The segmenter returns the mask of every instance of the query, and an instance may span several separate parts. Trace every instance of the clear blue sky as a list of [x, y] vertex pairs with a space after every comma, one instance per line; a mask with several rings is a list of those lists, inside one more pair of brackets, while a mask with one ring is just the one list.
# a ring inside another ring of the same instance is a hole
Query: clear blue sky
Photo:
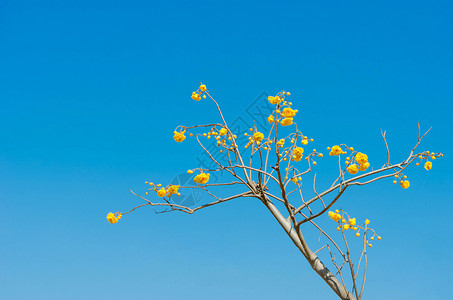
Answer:
[[[371, 250], [365, 299], [451, 299], [451, 254], [452, 170], [453, 60], [453, 3], [449, 1], [355, 1], [343, 2], [333, 1], [286, 3], [255, 1], [170, 2], [162, 1], [5, 1], [0, 1], [0, 296], [4, 300], [31, 299], [226, 299], [337, 299], [323, 281], [314, 273], [266, 210], [256, 201], [238, 201], [190, 215], [177, 213], [157, 215], [145, 208], [123, 218], [119, 224], [109, 225], [104, 217], [108, 211], [125, 210], [141, 202], [129, 193], [129, 187], [143, 193], [145, 179], [168, 183], [174, 175], [196, 166], [195, 157], [201, 152], [192, 141], [177, 145], [171, 138], [175, 125], [207, 122], [216, 118], [214, 107], [206, 101], [194, 102], [189, 97], [200, 81], [205, 82], [231, 120], [244, 113], [246, 106], [264, 92], [275, 93], [283, 89], [292, 91], [304, 132], [315, 139], [314, 148], [323, 149], [334, 143], [346, 142], [369, 154], [371, 162], [382, 164], [386, 156], [379, 130], [387, 130], [394, 163], [404, 157], [415, 142], [418, 121], [424, 129], [434, 126], [421, 149], [445, 152], [445, 158], [436, 160], [430, 173], [414, 167], [406, 172], [413, 185], [406, 191], [388, 181], [346, 193], [340, 205], [361, 219], [368, 217], [384, 239]], [[319, 171], [327, 171], [334, 165], [328, 156], [319, 163]]]

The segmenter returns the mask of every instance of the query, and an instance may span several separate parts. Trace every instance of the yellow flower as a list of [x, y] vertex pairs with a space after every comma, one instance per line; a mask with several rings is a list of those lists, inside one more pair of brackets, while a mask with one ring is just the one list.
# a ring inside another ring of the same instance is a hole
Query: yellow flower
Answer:
[[279, 145], [283, 146], [285, 143], [285, 139], [280, 139], [277, 143], [277, 145]]
[[201, 84], [199, 88], [201, 91], [206, 91], [206, 85], [202, 84]]
[[188, 174], [192, 174], [194, 172], [192, 170], [188, 170], [187, 172]]
[[201, 184], [206, 184], [209, 180], [209, 178], [210, 174], [208, 173], [201, 173], [197, 175], [196, 175], [194, 179], [193, 180], [193, 181], [198, 183]]
[[358, 152], [355, 157], [356, 162], [362, 165], [363, 164], [367, 163], [368, 159], [367, 155], [362, 153]]
[[430, 170], [432, 167], [432, 162], [428, 161], [427, 161], [424, 166], [424, 167], [426, 170]]
[[179, 133], [175, 131], [174, 134], [174, 139], [176, 142], [180, 142], [184, 141], [186, 137], [185, 136], [183, 132], [181, 133]]
[[296, 161], [300, 161], [303, 155], [304, 149], [300, 147], [296, 147], [293, 151], [293, 159]]
[[298, 111], [299, 110], [294, 110], [288, 107], [283, 109], [282, 116], [286, 118], [291, 118], [295, 116]]
[[191, 97], [192, 99], [197, 101], [201, 100], [201, 98], [200, 94], [199, 94], [195, 92], [193, 92]]
[[223, 136], [227, 134], [227, 129], [226, 128], [222, 128], [219, 132], [220, 136]]
[[330, 155], [331, 156], [335, 156], [341, 154], [345, 154], [340, 146], [336, 145], [335, 145], [331, 148]]
[[165, 188], [162, 187], [161, 189], [157, 191], [157, 195], [160, 197], [164, 197], [167, 191], [166, 192]]
[[282, 101], [281, 100], [279, 96], [272, 97], [274, 96], [268, 96], [268, 101], [272, 104], [278, 104]]
[[350, 226], [355, 226], [356, 222], [356, 219], [354, 218], [350, 219], [349, 218], [348, 222]]
[[301, 143], [304, 145], [307, 145], [308, 144], [308, 140], [307, 139], [303, 139]]
[[116, 214], [114, 214], [110, 212], [110, 213], [107, 214], [107, 219], [109, 223], [113, 224], [118, 222], [118, 218], [114, 215]]
[[360, 165], [360, 171], [364, 171], [370, 166], [369, 162], [367, 162], [365, 163]]
[[275, 116], [271, 115], [268, 117], [268, 121], [270, 124], [274, 122], [274, 117]]
[[401, 185], [402, 188], [406, 189], [410, 186], [410, 182], [407, 180], [406, 180], [402, 182]]
[[335, 213], [331, 211], [330, 210], [328, 214], [331, 219], [337, 222], [341, 219], [341, 215], [337, 213]]
[[347, 171], [351, 174], [356, 174], [359, 170], [359, 169], [357, 165], [357, 164], [353, 164], [347, 167]]
[[347, 230], [351, 227], [350, 226], [349, 224], [345, 224], [344, 226], [343, 224], [343, 229], [346, 230]]
[[287, 126], [293, 124], [293, 118], [283, 118], [285, 119], [281, 120], [280, 124], [283, 126]]
[[370, 220], [366, 219], [365, 222], [365, 223], [367, 226], [370, 222]]
[[173, 195], [173, 194], [177, 194], [179, 189], [179, 185], [171, 185], [167, 190], [167, 196], [169, 197]]
[[253, 135], [253, 140], [259, 142], [263, 140], [264, 136], [264, 134], [260, 132], [255, 132]]

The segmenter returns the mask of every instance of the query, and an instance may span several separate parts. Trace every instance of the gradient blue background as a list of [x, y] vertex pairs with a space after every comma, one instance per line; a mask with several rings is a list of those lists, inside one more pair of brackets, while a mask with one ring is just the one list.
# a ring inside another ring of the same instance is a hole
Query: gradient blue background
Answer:
[[[129, 193], [129, 187], [143, 193], [145, 179], [167, 183], [177, 174], [197, 165], [194, 157], [201, 152], [192, 141], [177, 145], [172, 139], [172, 131], [178, 123], [193, 124], [217, 120], [212, 103], [191, 101], [190, 94], [202, 80], [221, 104], [227, 118], [234, 118], [263, 91], [273, 94], [283, 89], [291, 91], [300, 111], [298, 117], [305, 134], [315, 138], [314, 148], [322, 149], [334, 143], [346, 142], [368, 153], [373, 164], [383, 164], [386, 153], [378, 130], [387, 128], [393, 163], [404, 158], [415, 142], [418, 121], [424, 129], [434, 126], [420, 150], [443, 151], [446, 157], [435, 161], [431, 172], [413, 167], [407, 171], [412, 186], [406, 191], [388, 181], [347, 192], [340, 205], [359, 219], [368, 217], [383, 238], [370, 252], [365, 299], [452, 299], [451, 284], [452, 164], [453, 36], [453, 1], [381, 1], [372, 3], [323, 1], [316, 4], [251, 1], [173, 2], [127, 1], [5, 1], [0, 1], [0, 299], [30, 299], [274, 299], [337, 299], [333, 293], [309, 266], [263, 206], [255, 200], [241, 200], [189, 215], [179, 213], [156, 215], [148, 208], [139, 210], [112, 226], [104, 218], [108, 211], [124, 211], [142, 202]], [[328, 156], [319, 163], [319, 173], [336, 167]]]

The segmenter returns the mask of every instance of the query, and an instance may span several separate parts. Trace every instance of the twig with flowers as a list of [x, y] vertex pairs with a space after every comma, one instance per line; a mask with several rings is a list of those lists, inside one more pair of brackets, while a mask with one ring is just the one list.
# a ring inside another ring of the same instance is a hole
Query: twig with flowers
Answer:
[[[319, 193], [316, 189], [316, 173], [313, 177], [313, 195], [309, 200], [305, 199], [302, 190], [303, 177], [311, 173], [318, 163], [314, 160], [324, 158], [323, 153], [313, 149], [308, 155], [305, 151], [308, 144], [314, 140], [304, 135], [298, 126], [295, 117], [299, 112], [288, 99], [291, 93], [283, 90], [274, 96], [269, 96], [268, 100], [275, 108], [268, 118], [269, 128], [260, 130], [254, 124], [249, 133], [243, 133], [248, 141], [244, 148], [239, 147], [237, 134], [229, 128], [218, 103], [211, 95], [204, 84], [200, 84], [199, 89], [192, 93], [192, 99], [196, 101], [209, 98], [215, 104], [222, 122], [200, 125], [175, 127], [174, 136], [175, 142], [183, 142], [188, 136], [193, 137], [214, 164], [214, 168], [196, 168], [186, 171], [193, 176], [194, 186], [166, 185], [145, 181], [148, 190], [142, 195], [130, 191], [145, 202], [126, 212], [108, 213], [107, 218], [110, 223], [117, 223], [121, 217], [147, 205], [159, 210], [155, 213], [179, 211], [191, 214], [201, 209], [229, 201], [244, 198], [255, 198], [264, 204], [308, 262], [311, 267], [342, 300], [362, 299], [367, 271], [367, 247], [371, 249], [373, 239], [382, 240], [369, 225], [370, 221], [366, 219], [360, 224], [343, 209], [331, 209], [341, 198], [348, 187], [359, 186], [394, 177], [393, 184], [399, 183], [403, 189], [409, 188], [410, 184], [404, 172], [414, 161], [417, 166], [424, 161], [424, 168], [429, 171], [432, 167], [432, 161], [444, 154], [426, 151], [416, 153], [417, 148], [428, 131], [422, 135], [419, 130], [417, 142], [406, 159], [398, 163], [390, 163], [390, 152], [386, 137], [386, 131], [381, 131], [387, 153], [387, 162], [380, 168], [373, 170], [366, 154], [344, 144], [334, 145], [327, 148], [330, 157], [337, 157], [339, 174], [326, 190]], [[178, 197], [185, 189], [199, 189], [206, 192], [214, 200], [194, 208], [175, 203], [174, 197]], [[324, 243], [317, 251], [313, 252], [304, 235], [309, 233], [313, 229], [325, 238]], [[357, 238], [363, 236], [360, 257], [356, 265], [353, 259], [352, 248], [357, 242], [348, 242], [352, 231]], [[336, 229], [341, 235], [332, 235], [330, 228], [322, 229], [316, 222], [326, 215], [336, 223]], [[243, 191], [226, 197], [216, 196], [215, 189], [235, 186], [243, 187]], [[209, 183], [211, 173], [226, 171], [231, 180], [219, 183]], [[334, 275], [322, 261], [319, 255], [324, 255], [336, 270]], [[214, 149], [223, 155], [223, 160], [218, 159], [209, 149], [214, 142]], [[337, 260], [337, 254], [342, 260]], [[348, 284], [353, 285], [349, 290]], [[327, 249], [328, 255], [324, 254]]]

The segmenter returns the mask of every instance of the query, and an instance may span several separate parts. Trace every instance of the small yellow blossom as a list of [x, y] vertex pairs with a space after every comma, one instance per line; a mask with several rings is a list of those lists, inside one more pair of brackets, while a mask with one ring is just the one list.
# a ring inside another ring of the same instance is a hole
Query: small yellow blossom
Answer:
[[274, 96], [268, 96], [268, 100], [270, 103], [276, 105], [274, 104], [278, 104], [282, 101], [281, 100], [279, 96], [272, 97]]
[[193, 174], [193, 170], [188, 170], [187, 173], [189, 174]]
[[193, 92], [191, 98], [196, 101], [200, 101], [201, 99], [201, 98], [200, 94], [199, 94], [195, 92]]
[[350, 218], [348, 221], [349, 225], [351, 226], [355, 226], [356, 222], [356, 219], [354, 218]]
[[351, 227], [350, 226], [349, 224], [345, 224], [344, 226], [343, 224], [343, 229], [346, 230], [347, 230]]
[[361, 164], [361, 165], [366, 163], [368, 160], [368, 159], [367, 155], [360, 152], [358, 152], [355, 157], [355, 159], [357, 162], [357, 163]]
[[280, 124], [283, 126], [288, 126], [292, 124], [293, 124], [293, 118], [283, 118], [285, 119], [281, 120]]
[[173, 194], [177, 194], [179, 189], [179, 185], [171, 185], [167, 190], [167, 197], [169, 197], [173, 195]]
[[410, 186], [410, 182], [407, 180], [406, 180], [402, 182], [401, 185], [402, 188], [406, 189]]
[[424, 167], [426, 170], [430, 170], [432, 167], [432, 162], [428, 161], [427, 161], [424, 166]]
[[174, 132], [174, 139], [176, 142], [180, 142], [184, 141], [186, 137], [183, 132], [179, 133], [180, 132]]
[[353, 164], [347, 167], [347, 171], [351, 174], [356, 174], [359, 170], [359, 169], [357, 165], [357, 164]]
[[201, 173], [197, 175], [196, 175], [194, 179], [193, 180], [193, 181], [198, 183], [201, 184], [206, 184], [209, 180], [209, 178], [210, 174], [208, 173]]
[[360, 165], [360, 171], [364, 171], [367, 170], [370, 165], [369, 162], [367, 162], [365, 163]]
[[222, 130], [221, 128], [219, 132], [220, 136], [223, 136], [227, 134], [227, 129], [226, 128], [222, 128]]
[[161, 189], [157, 191], [157, 195], [160, 197], [164, 197], [167, 192], [165, 189], [165, 188], [162, 187]]
[[340, 146], [336, 145], [334, 145], [331, 149], [330, 154], [328, 155], [333, 156], [335, 156], [341, 154], [345, 154], [345, 153]]
[[112, 224], [117, 223], [119, 219], [115, 216], [115, 214], [110, 212], [110, 213], [107, 214], [107, 218], [108, 222]]
[[365, 223], [367, 226], [370, 222], [370, 220], [366, 219], [365, 222]]
[[331, 211], [330, 210], [328, 214], [331, 219], [337, 222], [341, 219], [341, 215], [337, 213], [335, 213]]
[[307, 145], [308, 144], [308, 140], [307, 139], [303, 139], [301, 143], [304, 145]]
[[201, 84], [199, 88], [201, 91], [206, 91], [206, 85], [202, 84]]
[[274, 122], [274, 118], [275, 119], [273, 115], [271, 115], [267, 118], [269, 119], [267, 119], [270, 124]]
[[299, 110], [294, 110], [288, 107], [287, 107], [283, 109], [282, 116], [286, 118], [291, 118], [295, 116], [298, 111]]
[[263, 140], [264, 136], [264, 134], [260, 132], [255, 132], [253, 135], [253, 140], [259, 142]]
[[360, 237], [360, 233], [358, 231], [356, 234], [357, 237]]
[[304, 149], [300, 147], [296, 147], [293, 151], [293, 159], [296, 161], [300, 161], [303, 155], [304, 151]]

